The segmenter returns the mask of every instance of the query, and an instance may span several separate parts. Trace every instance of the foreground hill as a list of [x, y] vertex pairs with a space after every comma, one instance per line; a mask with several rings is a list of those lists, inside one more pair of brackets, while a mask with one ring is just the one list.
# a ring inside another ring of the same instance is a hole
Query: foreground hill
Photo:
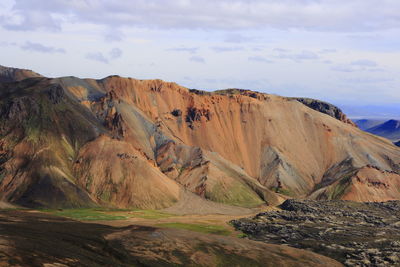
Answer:
[[188, 194], [224, 205], [252, 208], [266, 202], [272, 204], [282, 201], [284, 195], [322, 199], [351, 199], [361, 201], [400, 199], [400, 149], [388, 141], [363, 132], [342, 114], [330, 113], [331, 108], [311, 102], [237, 89], [208, 92], [187, 89], [174, 83], [157, 80], [141, 80], [112, 76], [99, 80], [65, 77], [53, 79], [38, 77], [0, 84], [0, 198], [4, 202], [33, 207], [75, 207], [105, 205], [121, 207], [164, 208], [182, 204]]

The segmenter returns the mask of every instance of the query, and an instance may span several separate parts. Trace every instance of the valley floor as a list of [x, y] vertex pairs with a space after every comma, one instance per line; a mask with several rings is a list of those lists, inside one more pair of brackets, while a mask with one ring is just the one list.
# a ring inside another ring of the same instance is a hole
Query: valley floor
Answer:
[[[122, 216], [126, 218], [122, 220], [91, 220], [90, 222], [98, 223], [115, 227], [125, 227], [131, 225], [137, 225], [159, 227], [165, 227], [187, 229], [200, 232], [206, 232], [213, 233], [213, 228], [221, 230], [225, 235], [234, 236], [241, 236], [242, 232], [235, 229], [229, 222], [233, 220], [255, 215], [262, 212], [278, 210], [278, 208], [267, 205], [252, 209], [237, 210], [236, 213], [226, 214], [186, 214], [182, 215], [166, 212], [166, 210], [162, 211], [139, 210], [135, 211], [102, 211], [106, 214], [113, 216]], [[210, 227], [210, 231], [206, 230]]]
[[[0, 209], [0, 266], [249, 266], [341, 266], [340, 262], [347, 266], [400, 266], [400, 201], [376, 203], [362, 203], [346, 201], [319, 201], [290, 199], [277, 207], [263, 206], [252, 209], [222, 209], [226, 214], [204, 214], [207, 207], [196, 214], [176, 214], [168, 212], [184, 204], [164, 210], [112, 209], [103, 208], [43, 210]], [[182, 213], [189, 213], [189, 209], [182, 208]]]
[[[118, 211], [88, 210], [49, 210], [40, 212], [24, 210], [0, 210], [0, 266], [342, 266], [338, 262], [326, 257], [311, 252], [283, 246], [267, 244], [226, 235], [232, 235], [231, 229], [223, 225], [224, 220], [234, 218], [226, 215], [204, 215], [174, 216], [154, 211]], [[92, 221], [87, 223], [59, 216], [55, 216], [51, 213], [65, 216], [78, 217]], [[132, 217], [124, 220], [119, 220], [121, 216]], [[94, 221], [99, 218], [111, 221]], [[156, 227], [145, 226], [152, 224]]]

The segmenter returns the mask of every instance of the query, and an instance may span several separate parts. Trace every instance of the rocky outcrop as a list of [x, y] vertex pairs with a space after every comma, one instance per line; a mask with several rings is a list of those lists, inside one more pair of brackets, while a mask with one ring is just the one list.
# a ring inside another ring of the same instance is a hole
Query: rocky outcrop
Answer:
[[51, 85], [47, 90], [47, 93], [50, 101], [54, 104], [57, 104], [61, 102], [65, 94], [65, 92], [61, 85], [59, 84], [53, 84], [55, 85]]
[[342, 110], [335, 106], [329, 103], [318, 100], [307, 98], [293, 98], [296, 100], [313, 109], [320, 112], [328, 115], [341, 121], [351, 125], [357, 127], [355, 123], [350, 120], [342, 111]]
[[283, 244], [298, 248], [307, 249], [335, 259], [347, 266], [398, 266], [400, 262], [400, 230], [399, 226], [400, 214], [400, 201], [360, 203], [341, 201], [327, 201], [295, 200], [286, 200], [281, 206], [281, 210], [261, 213], [253, 218], [240, 219], [231, 222], [237, 229], [242, 231], [251, 239], [276, 244]]
[[193, 129], [195, 125], [195, 122], [208, 121], [211, 119], [211, 114], [210, 110], [204, 108], [188, 107], [186, 113], [186, 114], [185, 122], [188, 124], [189, 128]]

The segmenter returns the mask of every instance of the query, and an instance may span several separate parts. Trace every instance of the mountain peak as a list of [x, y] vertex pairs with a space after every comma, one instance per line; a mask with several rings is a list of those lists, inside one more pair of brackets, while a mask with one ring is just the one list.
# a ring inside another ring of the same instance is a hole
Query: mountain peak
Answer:
[[391, 119], [375, 125], [374, 125], [370, 123], [366, 123], [363, 125], [368, 125], [368, 124], [372, 125], [372, 127], [366, 128], [361, 128], [364, 129], [364, 130], [373, 134], [387, 138], [393, 141], [398, 141], [400, 138], [400, 120]]
[[394, 131], [400, 129], [400, 121], [398, 120], [391, 119], [383, 123], [369, 129], [369, 131]]
[[396, 129], [400, 128], [400, 121], [398, 120], [396, 120], [392, 119], [384, 123], [385, 126], [390, 127], [394, 129]]
[[12, 82], [19, 81], [23, 80], [27, 78], [39, 77], [43, 77], [43, 76], [31, 70], [8, 67], [0, 65], [0, 82]]

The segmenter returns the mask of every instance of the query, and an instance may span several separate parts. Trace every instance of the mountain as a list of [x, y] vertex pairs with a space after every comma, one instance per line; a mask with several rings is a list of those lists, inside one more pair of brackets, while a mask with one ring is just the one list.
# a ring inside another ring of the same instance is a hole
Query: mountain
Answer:
[[210, 92], [188, 89], [175, 83], [158, 80], [143, 80], [110, 76], [99, 80], [70, 77], [52, 78], [36, 77], [0, 83], [0, 201], [30, 207], [81, 207], [102, 206], [152, 208], [183, 207], [189, 212], [207, 206], [215, 212], [233, 207], [252, 208], [264, 203], [275, 204], [288, 197], [303, 197], [317, 199], [348, 199], [360, 201], [381, 201], [400, 198], [400, 149], [388, 141], [361, 131], [343, 115], [331, 114], [316, 100], [312, 102], [243, 90], [233, 89]]
[[393, 141], [396, 146], [400, 146], [400, 121], [398, 120], [392, 120], [384, 121], [386, 120], [368, 119], [361, 119], [355, 121], [356, 125], [361, 129], [367, 132], [380, 136], [384, 137], [392, 141]]
[[393, 141], [396, 141], [400, 140], [400, 120], [389, 120], [382, 123], [367, 129], [366, 130], [367, 132], [387, 138]]
[[30, 70], [23, 69], [13, 68], [2, 66], [0, 64], [0, 82], [5, 82], [20, 81], [27, 78], [36, 77], [42, 77], [41, 75]]
[[359, 120], [354, 120], [354, 122], [361, 130], [365, 130], [364, 131], [381, 124], [385, 122], [387, 120], [377, 119], [357, 119]]

